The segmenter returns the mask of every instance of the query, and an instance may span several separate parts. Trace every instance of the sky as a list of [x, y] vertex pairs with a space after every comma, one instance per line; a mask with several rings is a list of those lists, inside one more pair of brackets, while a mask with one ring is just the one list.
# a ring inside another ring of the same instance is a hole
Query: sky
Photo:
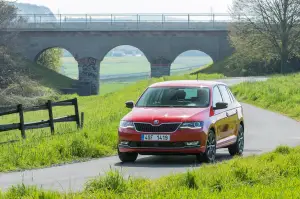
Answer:
[[13, 0], [22, 3], [28, 3], [40, 5], [43, 5], [51, 9], [52, 12], [56, 14], [75, 14], [92, 13], [96, 14], [107, 13], [209, 13], [212, 11], [216, 13], [227, 13], [232, 0], [150, 0], [108, 0]]

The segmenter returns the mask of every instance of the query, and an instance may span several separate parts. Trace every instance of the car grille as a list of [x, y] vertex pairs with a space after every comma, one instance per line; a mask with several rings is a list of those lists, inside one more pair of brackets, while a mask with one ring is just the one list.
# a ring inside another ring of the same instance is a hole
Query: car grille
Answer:
[[138, 148], [153, 148], [151, 147], [156, 148], [178, 148], [185, 147], [185, 146], [184, 142], [131, 142], [127, 145], [129, 145], [129, 147]]
[[140, 132], [172, 132], [176, 131], [179, 126], [182, 123], [168, 123], [162, 124], [158, 126], [153, 126], [152, 124], [146, 123], [134, 123], [136, 130]]

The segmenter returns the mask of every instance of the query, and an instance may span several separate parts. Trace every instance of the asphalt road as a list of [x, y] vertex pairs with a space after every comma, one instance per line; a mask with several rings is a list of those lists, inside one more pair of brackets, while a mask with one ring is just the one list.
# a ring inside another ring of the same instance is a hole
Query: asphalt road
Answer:
[[[89, 179], [103, 174], [111, 168], [121, 169], [125, 176], [140, 176], [144, 177], [155, 178], [173, 173], [183, 172], [192, 167], [199, 167], [202, 165], [196, 163], [194, 156], [139, 156], [138, 160], [134, 163], [126, 164], [121, 164], [117, 156], [97, 159], [86, 162], [70, 164], [56, 167], [20, 172], [8, 173], [0, 173], [0, 189], [5, 190], [13, 185], [23, 183], [27, 185], [37, 185], [46, 189], [52, 189], [60, 191], [77, 191], [82, 189], [85, 182]], [[284, 145], [295, 146], [300, 144], [300, 123], [287, 117], [246, 104], [242, 104], [244, 108], [245, 126], [245, 150], [244, 155], [257, 154], [270, 151], [280, 145]], [[221, 161], [231, 159], [226, 149], [218, 150], [217, 161]], [[238, 83], [245, 80], [249, 81], [249, 78], [235, 78], [230, 80], [221, 80], [230, 85]], [[265, 80], [265, 78], [250, 78], [250, 80]]]

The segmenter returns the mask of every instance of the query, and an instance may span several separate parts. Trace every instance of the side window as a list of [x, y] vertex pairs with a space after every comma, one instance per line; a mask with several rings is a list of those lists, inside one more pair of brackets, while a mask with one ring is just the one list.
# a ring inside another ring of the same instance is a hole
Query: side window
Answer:
[[233, 103], [235, 100], [235, 98], [230, 89], [227, 87], [227, 90], [231, 97]]
[[226, 88], [227, 87], [223, 85], [219, 85], [220, 90], [223, 98], [225, 103], [231, 104], [232, 102], [229, 94]]
[[215, 107], [217, 102], [223, 102], [223, 100], [220, 92], [218, 88], [219, 87], [214, 87], [213, 92], [213, 107]]

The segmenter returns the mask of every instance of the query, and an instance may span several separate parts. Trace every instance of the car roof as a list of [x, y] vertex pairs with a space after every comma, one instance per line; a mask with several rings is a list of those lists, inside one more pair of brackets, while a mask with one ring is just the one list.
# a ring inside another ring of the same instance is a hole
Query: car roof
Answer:
[[149, 86], [150, 87], [182, 87], [180, 86], [189, 87], [209, 87], [211, 88], [216, 85], [221, 84], [227, 86], [225, 83], [216, 81], [200, 80], [175, 80], [171, 81], [166, 81], [155, 83]]

